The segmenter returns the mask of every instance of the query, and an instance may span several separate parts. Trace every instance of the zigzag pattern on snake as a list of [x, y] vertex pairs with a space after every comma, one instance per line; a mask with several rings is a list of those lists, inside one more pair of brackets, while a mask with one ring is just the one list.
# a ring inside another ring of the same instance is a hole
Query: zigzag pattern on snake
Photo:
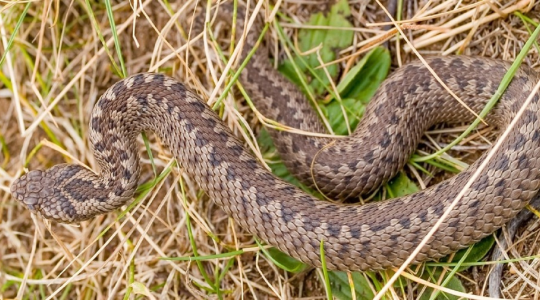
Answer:
[[[142, 131], [153, 131], [169, 147], [182, 168], [199, 183], [203, 190], [245, 229], [285, 252], [309, 264], [320, 266], [320, 245], [323, 240], [328, 269], [346, 270], [376, 270], [399, 266], [410, 254], [447, 208], [486, 155], [455, 177], [410, 196], [359, 206], [320, 201], [278, 178], [265, 169], [200, 98], [178, 81], [160, 74], [137, 74], [115, 84], [104, 93], [94, 108], [90, 123], [90, 138], [101, 169], [99, 175], [77, 165], [57, 165], [45, 171], [32, 171], [15, 181], [11, 187], [12, 195], [35, 213], [47, 218], [63, 222], [78, 222], [118, 208], [132, 199], [140, 174], [136, 137]], [[272, 135], [283, 160], [296, 177], [312, 185], [314, 179], [319, 189], [331, 197], [340, 198], [369, 193], [396, 174], [413, 152], [423, 132], [435, 123], [465, 122], [475, 118], [447, 93], [420, 62], [414, 62], [395, 71], [377, 91], [357, 129], [349, 138], [335, 140], [274, 131]], [[438, 258], [471, 244], [490, 234], [510, 219], [526, 205], [539, 189], [540, 143], [538, 95], [536, 95], [524, 114], [483, 172], [416, 258], [415, 262]], [[318, 118], [298, 89], [273, 70], [265, 51], [258, 51], [241, 75], [241, 81], [259, 110], [267, 117], [304, 131], [325, 132]], [[426, 61], [450, 88], [475, 112], [479, 112], [494, 92], [509, 66], [505, 61], [457, 56], [431, 58]], [[522, 67], [488, 118], [488, 122], [504, 128], [516, 114], [539, 77], [530, 68]], [[246, 49], [255, 40], [249, 34]]]

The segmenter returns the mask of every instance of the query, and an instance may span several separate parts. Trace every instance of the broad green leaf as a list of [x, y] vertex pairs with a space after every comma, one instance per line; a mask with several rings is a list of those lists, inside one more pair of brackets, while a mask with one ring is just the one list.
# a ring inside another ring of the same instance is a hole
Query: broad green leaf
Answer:
[[300, 261], [280, 251], [276, 248], [270, 248], [267, 253], [269, 258], [281, 268], [289, 272], [296, 273], [301, 272], [309, 266]]
[[[390, 55], [386, 49], [379, 47], [372, 50], [351, 69], [337, 86], [340, 96], [343, 100], [341, 102], [335, 99], [329, 102], [323, 110], [329, 121], [332, 128], [337, 135], [349, 135], [349, 130], [354, 131], [365, 110], [365, 107], [387, 75], [390, 67]], [[348, 122], [345, 122], [344, 110], [346, 114]]]
[[[432, 299], [443, 300], [457, 300], [462, 298], [457, 296], [442, 292], [436, 291], [431, 288], [426, 287], [418, 299], [423, 300], [428, 300]], [[445, 287], [455, 291], [466, 293], [466, 289], [458, 278], [454, 276], [448, 280], [448, 282]], [[429, 272], [425, 272], [423, 278], [432, 282], [438, 282], [442, 273], [440, 270], [436, 270], [429, 275]], [[445, 277], [441, 282], [446, 280]], [[432, 294], [435, 293], [435, 295]]]
[[387, 191], [389, 195], [388, 199], [389, 198], [395, 198], [411, 194], [420, 190], [415, 183], [406, 176], [403, 172], [399, 172], [393, 179], [388, 182], [387, 187]]
[[[479, 262], [489, 253], [493, 246], [495, 242], [493, 235], [489, 235], [489, 236], [485, 238], [473, 245], [469, 253], [463, 262]], [[467, 249], [462, 249], [455, 254], [451, 262], [459, 262], [466, 253]], [[460, 267], [459, 272], [467, 269], [470, 267]], [[445, 261], [444, 258], [439, 261]]]
[[[338, 271], [329, 272], [330, 283], [333, 295], [340, 300], [344, 300], [353, 299], [352, 292], [348, 277], [346, 272]], [[363, 300], [361, 299], [369, 300], [374, 298], [374, 294], [372, 289], [367, 279], [362, 274], [354, 271], [351, 275], [353, 283], [355, 296], [356, 299]]]
[[[323, 108], [323, 110], [329, 121], [331, 127], [335, 134], [340, 135], [349, 135], [349, 130], [354, 131], [364, 113], [366, 105], [361, 101], [357, 99], [351, 98], [345, 98], [340, 103], [337, 101], [333, 101]], [[345, 112], [347, 118], [346, 120], [343, 112]]]
[[345, 76], [342, 81], [338, 84], [337, 88], [342, 98], [353, 98], [358, 99], [365, 104], [368, 102], [375, 93], [382, 81], [386, 78], [390, 68], [391, 60], [389, 52], [386, 48], [381, 47], [377, 47], [366, 54]]
[[[279, 69], [287, 77], [297, 84], [299, 75], [307, 79], [306, 73], [309, 69], [317, 75], [312, 77], [322, 79], [318, 80], [306, 81], [310, 83], [310, 87], [316, 95], [322, 94], [330, 85], [330, 81], [324, 69], [319, 68], [321, 65], [321, 59], [325, 63], [335, 60], [336, 56], [336, 50], [351, 46], [353, 39], [353, 31], [341, 28], [353, 28], [347, 19], [350, 15], [350, 9], [346, 0], [339, 0], [331, 9], [327, 16], [322, 13], [313, 14], [306, 25], [328, 27], [332, 27], [337, 29], [312, 29], [304, 28], [300, 30], [298, 35], [299, 43], [299, 48], [301, 52], [315, 52], [301, 58], [308, 64], [306, 66], [299, 58], [293, 58], [294, 62], [286, 60]], [[338, 65], [333, 64], [326, 67], [326, 70], [334, 80], [338, 73]], [[293, 63], [297, 65], [301, 74], [296, 73], [292, 65]], [[311, 50], [318, 48], [316, 52]]]

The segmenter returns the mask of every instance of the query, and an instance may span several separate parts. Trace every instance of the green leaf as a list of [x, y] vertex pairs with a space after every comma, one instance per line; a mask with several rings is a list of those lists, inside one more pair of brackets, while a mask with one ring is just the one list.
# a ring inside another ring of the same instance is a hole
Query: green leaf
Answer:
[[[432, 299], [443, 300], [456, 300], [461, 299], [460, 297], [446, 293], [426, 287], [422, 294], [420, 295], [419, 300], [428, 300]], [[459, 279], [454, 276], [448, 279], [446, 278], [446, 274], [442, 281], [449, 280], [445, 286], [445, 287], [455, 291], [466, 293], [467, 292], [465, 288]], [[427, 272], [425, 272], [423, 278], [432, 282], [438, 282], [442, 274], [440, 270], [434, 270], [429, 267]], [[432, 298], [432, 294], [436, 294], [434, 298]], [[429, 272], [429, 268], [433, 271]]]
[[342, 98], [353, 98], [358, 99], [365, 104], [371, 99], [382, 82], [387, 76], [390, 68], [391, 58], [388, 50], [383, 47], [376, 47], [365, 55], [363, 59], [356, 64], [346, 75], [337, 87], [339, 93]]
[[[307, 64], [306, 66], [299, 58], [294, 58], [294, 62], [286, 60], [279, 69], [285, 76], [298, 85], [298, 75], [307, 78], [304, 74], [297, 74], [292, 65], [293, 63], [297, 65], [301, 73], [305, 73], [309, 69], [314, 73], [314, 77], [322, 80], [311, 80], [310, 87], [316, 95], [322, 94], [330, 85], [330, 81], [324, 69], [319, 68], [321, 64], [321, 60], [325, 63], [335, 60], [336, 56], [336, 50], [350, 46], [353, 41], [353, 31], [342, 28], [352, 28], [352, 24], [347, 19], [350, 15], [350, 9], [346, 0], [339, 0], [331, 9], [330, 13], [326, 16], [322, 13], [313, 14], [306, 25], [329, 27], [334, 27], [337, 29], [312, 29], [304, 28], [300, 30], [298, 35], [299, 43], [299, 48], [301, 52], [313, 51], [314, 52], [302, 58]], [[338, 65], [333, 64], [326, 67], [326, 70], [334, 80], [338, 73]], [[318, 48], [317, 52], [312, 50]]]
[[[390, 66], [390, 55], [386, 49], [379, 47], [371, 51], [351, 69], [337, 87], [338, 92], [343, 100], [341, 102], [334, 98], [323, 111], [327, 117], [334, 132], [339, 135], [349, 135], [349, 130], [353, 131], [356, 127], [364, 113], [367, 104], [373, 96], [380, 85], [387, 76]], [[343, 113], [345, 110], [346, 120]]]
[[[489, 253], [493, 246], [495, 242], [493, 235], [490, 235], [485, 238], [471, 246], [472, 248], [467, 256], [463, 261], [463, 263], [470, 262], [479, 262]], [[467, 248], [459, 251], [453, 256], [452, 262], [459, 262], [463, 256], [464, 256], [468, 249]], [[458, 273], [469, 268], [470, 267], [460, 267]], [[440, 261], [445, 261], [444, 258]]]
[[[329, 272], [330, 285], [334, 296], [339, 299], [343, 300], [348, 299], [353, 299], [352, 295], [352, 291], [347, 274], [346, 272], [338, 271]], [[367, 279], [361, 273], [357, 272], [353, 272], [351, 275], [353, 283], [354, 288], [355, 298], [360, 300], [363, 299], [369, 300], [374, 298], [374, 294], [372, 289]]]
[[[336, 101], [331, 102], [327, 106], [323, 108], [323, 111], [327, 117], [334, 133], [338, 135], [349, 135], [349, 127], [352, 133], [358, 124], [364, 113], [366, 105], [360, 101], [356, 99], [350, 98], [345, 98], [340, 102]], [[347, 116], [347, 119], [345, 119], [345, 115]], [[346, 115], [343, 114], [344, 110]]]
[[272, 248], [266, 249], [263, 247], [261, 247], [262, 250], [269, 259], [277, 266], [286, 271], [293, 273], [298, 273], [306, 269], [309, 266], [302, 262], [282, 252], [276, 248]]
[[[454, 256], [451, 262], [462, 264], [468, 262], [477, 262], [484, 258], [487, 253], [489, 252], [495, 241], [493, 236], [488, 236], [479, 242], [465, 249], [458, 251]], [[425, 274], [422, 277], [426, 279], [431, 278], [430, 280], [435, 283], [440, 281], [442, 286], [458, 291], [466, 292], [464, 287], [459, 278], [454, 275], [458, 272], [461, 272], [469, 268], [467, 267], [455, 267], [450, 272], [446, 272], [443, 279], [439, 280], [443, 270], [441, 267], [437, 267], [427, 266]], [[426, 290], [419, 299], [459, 299], [459, 297], [446, 294], [437, 290], [427, 289]], [[447, 261], [449, 260], [444, 258], [440, 261]]]
[[395, 198], [411, 194], [420, 190], [417, 185], [404, 174], [404, 172], [399, 172], [393, 179], [388, 182], [387, 187], [387, 191], [389, 195], [388, 199], [389, 198]]

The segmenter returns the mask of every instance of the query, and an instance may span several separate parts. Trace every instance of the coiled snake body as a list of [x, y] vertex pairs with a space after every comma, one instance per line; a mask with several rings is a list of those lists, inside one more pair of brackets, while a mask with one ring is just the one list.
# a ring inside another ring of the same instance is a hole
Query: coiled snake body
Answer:
[[[486, 155], [455, 177], [410, 196], [359, 206], [321, 201], [276, 177], [260, 165], [254, 157], [200, 98], [178, 81], [160, 74], [137, 74], [115, 84], [105, 92], [94, 108], [90, 123], [90, 136], [101, 170], [98, 175], [78, 165], [57, 165], [45, 171], [32, 171], [16, 180], [11, 187], [12, 195], [40, 216], [63, 222], [78, 222], [120, 207], [132, 198], [139, 178], [140, 169], [135, 137], [142, 131], [153, 131], [169, 147], [183, 169], [199, 183], [201, 188], [244, 228], [285, 252], [309, 264], [320, 266], [320, 246], [322, 240], [328, 268], [344, 270], [375, 270], [398, 266], [406, 259], [447, 208]], [[394, 176], [412, 154], [423, 132], [434, 123], [468, 121], [475, 117], [447, 93], [420, 62], [413, 62], [394, 72], [376, 93], [356, 131], [349, 138], [333, 140], [275, 131], [271, 132], [281, 156], [295, 176], [313, 186], [313, 179], [321, 191], [334, 198], [342, 198], [368, 193]], [[510, 219], [526, 205], [539, 189], [540, 143], [538, 97], [537, 95], [483, 173], [474, 183], [436, 233], [416, 257], [415, 262], [438, 258], [471, 244], [490, 234]], [[268, 117], [293, 127], [307, 131], [325, 132], [317, 116], [299, 91], [275, 71], [264, 53], [253, 57], [240, 78], [260, 111]], [[507, 62], [462, 56], [433, 58], [426, 60], [443, 80], [472, 110], [479, 112], [494, 92], [509, 66]], [[519, 70], [487, 121], [504, 128], [516, 114], [538, 79], [536, 72], [524, 67]]]

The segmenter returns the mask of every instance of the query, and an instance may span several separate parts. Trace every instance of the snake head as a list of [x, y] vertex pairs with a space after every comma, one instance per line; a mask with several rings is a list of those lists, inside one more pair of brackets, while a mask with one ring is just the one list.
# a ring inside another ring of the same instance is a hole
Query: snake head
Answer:
[[73, 172], [66, 172], [66, 170], [83, 168], [75, 165], [60, 164], [44, 171], [38, 170], [31, 171], [17, 179], [11, 184], [10, 191], [13, 197], [23, 204], [33, 213], [42, 217], [64, 223], [71, 223], [78, 220], [73, 219], [74, 208], [65, 198], [58, 187], [62, 185], [63, 180], [67, 177], [73, 176]]
[[27, 207], [31, 212], [44, 218], [63, 223], [78, 223], [92, 218], [97, 215], [119, 208], [131, 199], [135, 190], [138, 177], [134, 175], [134, 184], [124, 185], [123, 181], [116, 185], [110, 186], [103, 184], [98, 175], [82, 166], [75, 164], [60, 164], [43, 171], [31, 171], [17, 179], [12, 184], [10, 190], [12, 196]]
[[10, 191], [14, 198], [18, 200], [25, 205], [34, 213], [39, 213], [41, 206], [45, 199], [53, 193], [54, 180], [46, 176], [45, 177], [46, 171], [34, 170], [22, 176], [14, 181], [11, 186]]

